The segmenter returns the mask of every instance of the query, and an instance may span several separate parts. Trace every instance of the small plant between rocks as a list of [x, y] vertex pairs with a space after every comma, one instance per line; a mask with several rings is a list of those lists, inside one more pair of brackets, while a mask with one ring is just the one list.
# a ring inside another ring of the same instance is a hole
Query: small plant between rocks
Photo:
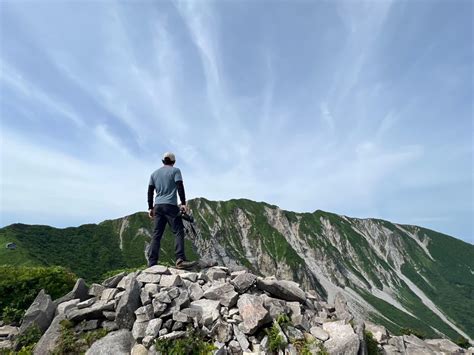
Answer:
[[374, 339], [373, 334], [369, 331], [365, 330], [367, 331], [364, 331], [364, 337], [367, 345], [367, 349], [368, 355], [377, 355], [381, 354], [381, 351], [379, 350], [377, 341]]
[[216, 348], [213, 344], [209, 343], [201, 333], [192, 328], [188, 328], [185, 338], [175, 339], [158, 339], [155, 343], [155, 347], [158, 353], [164, 355], [179, 355], [183, 354], [194, 355], [209, 355], [213, 353]]

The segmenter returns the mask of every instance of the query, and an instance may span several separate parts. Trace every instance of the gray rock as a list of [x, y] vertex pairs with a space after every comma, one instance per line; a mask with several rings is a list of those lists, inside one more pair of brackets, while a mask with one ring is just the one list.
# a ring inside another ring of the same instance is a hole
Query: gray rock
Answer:
[[164, 287], [179, 286], [183, 284], [183, 283], [179, 275], [162, 275], [161, 278], [160, 282], [160, 286]]
[[158, 302], [165, 303], [169, 304], [172, 301], [170, 297], [166, 291], [162, 291], [155, 295], [154, 300], [155, 298]]
[[238, 297], [238, 293], [234, 291], [234, 287], [230, 284], [224, 283], [226, 284], [219, 284], [211, 287], [203, 293], [203, 297], [209, 299], [214, 300], [218, 300], [224, 306], [229, 307], [233, 307], [236, 302]]
[[240, 345], [236, 340], [233, 340], [229, 343], [228, 348], [229, 350], [232, 355], [242, 354], [242, 349]]
[[71, 299], [73, 300], [63, 302], [61, 303], [57, 306], [56, 315], [64, 315], [71, 310], [77, 307], [77, 305], [80, 301], [80, 299]]
[[377, 325], [371, 322], [367, 321], [365, 321], [365, 330], [371, 332], [373, 336], [374, 339], [380, 344], [386, 343], [388, 339], [388, 333], [385, 327], [381, 326], [382, 325]]
[[115, 312], [113, 311], [103, 311], [103, 314], [106, 319], [110, 321], [114, 321], [116, 316]]
[[243, 332], [239, 329], [237, 325], [234, 324], [233, 327], [234, 334], [236, 339], [240, 346], [243, 351], [247, 351], [249, 349], [249, 345], [250, 345], [246, 337]]
[[116, 294], [119, 292], [118, 289], [114, 288], [107, 288], [105, 289], [104, 289], [101, 295], [100, 299], [106, 302], [108, 302], [114, 299]]
[[171, 329], [173, 322], [173, 320], [171, 319], [166, 320], [163, 324], [163, 328], [165, 328], [169, 330]]
[[90, 286], [88, 294], [91, 296], [96, 297], [97, 297], [99, 300], [101, 296], [103, 291], [105, 290], [105, 287], [99, 284], [98, 284], [95, 283]]
[[138, 275], [137, 280], [139, 282], [146, 283], [150, 283], [157, 284], [160, 282], [161, 276], [160, 274], [144, 273], [140, 273], [142, 274]]
[[51, 298], [43, 289], [38, 294], [33, 302], [27, 310], [23, 318], [19, 331], [20, 335], [24, 333], [31, 325], [37, 325], [42, 333], [46, 331], [50, 325], [55, 315], [56, 307]]
[[153, 266], [148, 268], [142, 271], [145, 273], [154, 274], [170, 274], [168, 267], [161, 265], [155, 265]]
[[102, 283], [103, 286], [107, 288], [116, 288], [121, 280], [122, 280], [122, 278], [126, 276], [126, 272], [122, 272], [107, 279]]
[[261, 298], [257, 296], [248, 294], [243, 294], [239, 299], [237, 303], [240, 315], [243, 320], [242, 327], [242, 331], [246, 334], [253, 334], [258, 328], [264, 324], [268, 323], [271, 319], [267, 310], [263, 306], [263, 302]]
[[99, 320], [95, 319], [91, 320], [89, 320], [85, 321], [85, 320], [75, 326], [74, 329], [77, 333], [90, 331], [93, 330], [97, 329], [99, 326]]
[[287, 326], [285, 330], [284, 331], [286, 335], [290, 342], [302, 340], [304, 340], [304, 336], [302, 332], [296, 328], [292, 326]]
[[139, 308], [140, 304], [140, 288], [135, 276], [133, 275], [128, 281], [127, 287], [116, 308], [116, 322], [119, 328], [131, 329], [135, 320], [135, 316], [134, 312]]
[[421, 347], [411, 344], [407, 344], [406, 346], [406, 350], [405, 354], [408, 355], [435, 355], [435, 352], [425, 347]]
[[272, 319], [276, 319], [280, 314], [287, 314], [291, 311], [290, 310], [285, 301], [284, 301], [270, 297], [265, 294], [264, 294], [260, 296], [262, 298], [264, 306], [269, 312], [270, 316]]
[[149, 323], [148, 321], [142, 322], [137, 321], [133, 324], [132, 331], [132, 335], [136, 341], [137, 340], [139, 343], [145, 337], [145, 333]]
[[0, 338], [8, 338], [16, 336], [19, 332], [19, 328], [9, 325], [5, 325], [0, 327]]
[[130, 273], [122, 278], [119, 283], [118, 282], [117, 288], [121, 290], [125, 290], [125, 289], [129, 288], [130, 283], [132, 279], [135, 279], [136, 281], [136, 277], [135, 273]]
[[355, 332], [357, 335], [359, 339], [359, 348], [358, 355], [368, 355], [368, 349], [366, 341], [365, 332], [365, 325], [362, 319], [356, 319], [354, 323], [355, 323], [353, 327]]
[[256, 283], [257, 278], [255, 275], [248, 272], [243, 272], [238, 275], [234, 278], [232, 282], [235, 287], [235, 290], [240, 293], [244, 293], [245, 292], [252, 286]]
[[327, 341], [325, 340], [329, 339], [329, 334], [321, 327], [319, 327], [315, 326], [310, 329], [310, 333], [316, 338], [322, 341]]
[[403, 339], [405, 343], [414, 345], [422, 348], [425, 347], [426, 347], [425, 342], [419, 338], [413, 335], [403, 335]]
[[[155, 337], [149, 336], [145, 336], [142, 341], [142, 343], [146, 348], [150, 348], [153, 344], [155, 339]], [[143, 354], [147, 355], [149, 354], [147, 349], [147, 352]], [[132, 355], [133, 355], [133, 351], [132, 350]]]
[[190, 297], [191, 300], [194, 301], [198, 300], [202, 298], [204, 293], [202, 289], [197, 283], [192, 283], [188, 288], [189, 293]]
[[273, 278], [269, 278], [263, 279], [257, 278], [257, 286], [260, 290], [265, 291], [269, 293], [278, 298], [288, 301], [297, 301], [303, 303], [306, 301], [306, 295], [304, 291], [300, 288], [298, 284], [292, 281], [281, 280], [277, 280]]
[[402, 353], [398, 351], [398, 350], [395, 346], [389, 345], [384, 345], [381, 353], [384, 355], [397, 355], [402, 354]]
[[225, 279], [227, 275], [227, 272], [224, 270], [218, 267], [212, 267], [206, 272], [206, 276], [207, 276], [209, 280], [213, 281], [221, 279]]
[[135, 344], [131, 350], [131, 354], [129, 355], [148, 355], [148, 350], [144, 345], [140, 344]]
[[157, 317], [161, 316], [164, 313], [168, 306], [166, 303], [162, 303], [155, 299], [152, 301], [152, 305], [154, 310], [154, 315]]
[[130, 331], [125, 329], [120, 329], [122, 330], [112, 332], [108, 334], [104, 337], [93, 343], [89, 350], [86, 353], [86, 355], [108, 355], [112, 354], [117, 355], [128, 355], [131, 353], [132, 345], [134, 340], [132, 335]]
[[13, 342], [9, 340], [0, 340], [0, 351], [6, 350], [6, 354], [9, 354], [10, 352], [10, 350], [12, 350], [14, 346]]
[[219, 313], [221, 305], [219, 301], [213, 300], [203, 299], [199, 299], [201, 300], [193, 301], [190, 305], [190, 309], [197, 309], [201, 314], [201, 323], [207, 326], [211, 324], [219, 318]]
[[194, 283], [195, 282], [196, 282], [198, 278], [198, 274], [194, 272], [186, 272], [181, 274], [180, 275], [181, 279], [186, 280], [188, 280]]
[[172, 340], [180, 338], [185, 336], [186, 335], [186, 331], [175, 331], [158, 337], [159, 340], [166, 340], [164, 339]]
[[188, 291], [183, 290], [179, 295], [178, 297], [173, 300], [172, 304], [178, 308], [179, 309], [184, 307], [185, 308], [189, 306], [189, 295]]
[[85, 282], [82, 278], [79, 278], [76, 282], [74, 286], [72, 291], [71, 291], [65, 295], [54, 301], [55, 305], [59, 305], [61, 303], [72, 300], [73, 299], [78, 299], [81, 301], [83, 301], [89, 298], [88, 292], [88, 288]]
[[184, 327], [185, 323], [177, 321], [172, 325], [171, 331], [175, 331], [182, 330]]
[[405, 344], [403, 338], [403, 336], [393, 336], [388, 340], [388, 344], [393, 346], [397, 348], [397, 350], [401, 353], [405, 353], [406, 347], [405, 349]]
[[178, 297], [180, 293], [180, 289], [177, 287], [174, 286], [169, 288], [163, 289], [168, 292], [168, 294], [171, 299], [172, 300]]
[[347, 301], [341, 292], [338, 292], [336, 295], [334, 300], [335, 304], [334, 306], [336, 315], [338, 319], [343, 320], [347, 320], [345, 321], [349, 322], [354, 319], [353, 318], [352, 314], [350, 313], [347, 305]]
[[73, 309], [66, 313], [66, 317], [70, 320], [75, 322], [79, 322], [85, 319], [96, 319], [101, 317], [104, 311], [109, 311], [113, 310], [115, 305], [114, 301], [106, 303], [102, 301], [98, 301], [89, 307], [81, 309]]
[[138, 308], [135, 312], [136, 320], [137, 322], [141, 322], [148, 321], [154, 318], [154, 310], [152, 304], [144, 306]]
[[159, 337], [163, 335], [168, 334], [169, 332], [167, 328], [164, 328], [160, 329], [159, 333]]
[[191, 318], [185, 313], [178, 311], [174, 311], [172, 317], [173, 321], [177, 322], [186, 323], [190, 322], [191, 320]]
[[440, 350], [440, 351], [450, 353], [460, 353], [464, 350], [451, 341], [447, 339], [428, 339], [424, 341], [429, 345], [434, 346]]
[[107, 320], [102, 322], [101, 327], [105, 329], [110, 332], [113, 331], [117, 330], [119, 329], [117, 324], [113, 321], [109, 321]]
[[154, 297], [154, 295], [158, 294], [160, 290], [160, 286], [156, 284], [145, 284], [143, 288], [143, 290], [147, 292], [150, 296]]
[[221, 343], [225, 343], [229, 342], [232, 338], [233, 334], [233, 330], [232, 325], [229, 324], [221, 320], [221, 321], [216, 322], [212, 329], [211, 328], [211, 333], [216, 340]]
[[82, 302], [77, 303], [77, 308], [80, 309], [86, 308], [91, 306], [95, 303], [95, 299], [93, 298], [91, 298]]
[[149, 322], [146, 330], [145, 333], [146, 336], [150, 336], [154, 338], [156, 338], [158, 335], [161, 328], [163, 322], [162, 319], [158, 318], [154, 319], [153, 319]]
[[51, 324], [35, 346], [33, 352], [34, 355], [39, 355], [48, 354], [54, 350], [58, 344], [61, 337], [61, 326], [60, 322], [65, 319], [64, 313], [56, 316], [51, 323]]
[[329, 354], [333, 355], [338, 354], [357, 354], [360, 346], [359, 337], [355, 333], [353, 329], [350, 324], [346, 324], [343, 320], [339, 321], [329, 322], [323, 324], [323, 329], [329, 333], [330, 339], [325, 342], [324, 344]]

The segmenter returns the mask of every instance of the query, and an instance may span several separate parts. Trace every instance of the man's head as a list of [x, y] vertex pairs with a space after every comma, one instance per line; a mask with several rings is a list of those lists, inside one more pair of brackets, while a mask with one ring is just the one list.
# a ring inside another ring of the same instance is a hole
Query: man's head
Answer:
[[176, 159], [174, 154], [170, 152], [166, 152], [163, 156], [163, 157], [162, 161], [164, 165], [174, 165]]

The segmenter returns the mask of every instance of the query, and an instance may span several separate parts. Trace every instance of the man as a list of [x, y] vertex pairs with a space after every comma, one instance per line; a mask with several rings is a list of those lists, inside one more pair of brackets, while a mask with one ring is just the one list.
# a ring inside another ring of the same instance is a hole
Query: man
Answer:
[[[148, 192], [148, 211], [150, 218], [154, 218], [154, 228], [152, 241], [150, 247], [148, 265], [152, 266], [157, 264], [159, 258], [160, 244], [167, 222], [169, 224], [175, 236], [176, 267], [183, 269], [191, 267], [196, 263], [186, 261], [184, 246], [184, 228], [181, 216], [181, 212], [187, 212], [184, 186], [180, 169], [173, 167], [176, 161], [174, 153], [166, 152], [162, 158], [163, 166], [152, 173], [149, 183]], [[178, 192], [182, 206], [178, 207], [177, 197]], [[156, 194], [154, 205], [153, 200], [154, 190]]]

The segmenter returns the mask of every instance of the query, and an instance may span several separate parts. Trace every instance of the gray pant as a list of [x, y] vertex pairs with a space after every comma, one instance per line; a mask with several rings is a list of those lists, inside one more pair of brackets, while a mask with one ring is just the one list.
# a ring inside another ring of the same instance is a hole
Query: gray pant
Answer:
[[176, 259], [186, 260], [184, 248], [184, 227], [178, 206], [169, 204], [156, 204], [154, 207], [154, 226], [153, 235], [150, 247], [148, 265], [151, 266], [156, 265], [159, 259], [160, 243], [167, 223], [169, 224], [175, 236], [175, 249]]

